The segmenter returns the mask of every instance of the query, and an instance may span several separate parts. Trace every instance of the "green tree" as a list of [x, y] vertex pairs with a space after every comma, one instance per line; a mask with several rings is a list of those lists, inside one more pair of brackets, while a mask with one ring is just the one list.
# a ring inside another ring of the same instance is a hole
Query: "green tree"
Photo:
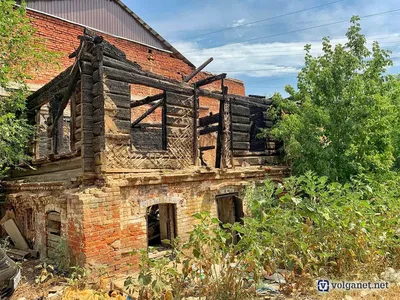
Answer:
[[46, 62], [47, 64], [55, 54], [46, 50], [43, 41], [35, 35], [35, 29], [31, 26], [24, 4], [17, 6], [14, 1], [4, 0], [0, 2], [0, 118], [0, 178], [3, 176], [9, 167], [18, 165], [22, 162], [26, 162], [29, 158], [26, 151], [32, 131], [32, 127], [28, 125], [26, 117], [25, 100], [29, 92], [26, 83], [32, 73]]
[[277, 138], [283, 140], [286, 156], [293, 168], [294, 174], [303, 174], [310, 169], [317, 174], [327, 176], [331, 180], [347, 180], [353, 175], [370, 172], [385, 173], [393, 167], [398, 156], [399, 136], [400, 87], [398, 78], [386, 74], [386, 69], [392, 65], [389, 51], [382, 50], [377, 42], [372, 43], [372, 50], [368, 50], [366, 39], [362, 33], [358, 17], [352, 17], [351, 25], [346, 35], [348, 40], [346, 44], [333, 46], [328, 38], [324, 38], [322, 44], [323, 53], [315, 58], [311, 54], [311, 45], [306, 45], [305, 65], [298, 77], [297, 90], [288, 85], [285, 90], [291, 95], [287, 100], [278, 94], [274, 96], [275, 106], [271, 111], [279, 118], [271, 133]]

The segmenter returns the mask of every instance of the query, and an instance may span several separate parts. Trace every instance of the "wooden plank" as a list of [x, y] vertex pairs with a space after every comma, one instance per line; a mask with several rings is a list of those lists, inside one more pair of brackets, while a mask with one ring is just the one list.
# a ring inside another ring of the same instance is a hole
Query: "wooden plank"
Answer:
[[29, 249], [29, 247], [25, 239], [21, 233], [13, 219], [10, 219], [5, 222], [2, 225], [5, 230], [10, 237], [14, 244], [16, 248], [20, 250], [24, 250]]
[[252, 126], [244, 124], [232, 123], [232, 129], [234, 134], [236, 131], [241, 132], [250, 132], [250, 127]]
[[249, 150], [250, 148], [250, 143], [248, 142], [236, 142], [234, 141], [232, 145], [234, 150]]
[[215, 114], [204, 117], [198, 119], [199, 126], [202, 127], [209, 126], [207, 125], [218, 123], [219, 119], [219, 113]]

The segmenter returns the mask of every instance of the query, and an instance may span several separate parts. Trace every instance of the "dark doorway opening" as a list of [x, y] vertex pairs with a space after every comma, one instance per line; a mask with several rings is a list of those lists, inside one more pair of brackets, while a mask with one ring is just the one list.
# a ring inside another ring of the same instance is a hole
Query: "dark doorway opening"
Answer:
[[[242, 199], [238, 198], [236, 194], [227, 194], [221, 195], [216, 196], [217, 208], [218, 219], [220, 220], [222, 224], [233, 224], [236, 222], [241, 223], [244, 215], [243, 210], [243, 203]], [[228, 241], [228, 243], [237, 243], [240, 237], [237, 233], [233, 233], [233, 241]]]
[[148, 246], [156, 247], [159, 246], [167, 247], [171, 246], [167, 243], [163, 242], [165, 240], [169, 240], [171, 244], [172, 244], [177, 232], [176, 223], [176, 204], [157, 204], [147, 208], [147, 228]]

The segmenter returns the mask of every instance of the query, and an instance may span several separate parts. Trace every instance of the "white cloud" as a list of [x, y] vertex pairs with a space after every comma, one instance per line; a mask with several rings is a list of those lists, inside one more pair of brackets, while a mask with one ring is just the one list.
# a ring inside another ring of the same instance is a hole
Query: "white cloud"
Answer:
[[[225, 72], [229, 75], [233, 77], [240, 75], [245, 75], [251, 77], [272, 77], [279, 76], [294, 75], [298, 73], [303, 65], [305, 52], [304, 49], [305, 44], [311, 44], [312, 55], [318, 55], [322, 53], [321, 45], [321, 41], [312, 40], [306, 41], [298, 42], [288, 42], [254, 43], [256, 44], [243, 43], [229, 44], [224, 46], [208, 49], [203, 49], [197, 44], [193, 42], [185, 42], [175, 43], [175, 46], [190, 60], [196, 65], [201, 64], [210, 57], [214, 57], [214, 61], [205, 69], [219, 73]], [[380, 44], [382, 48], [389, 48], [400, 43], [400, 33], [396, 34], [380, 34], [367, 36], [368, 46], [371, 47], [373, 40], [377, 40]], [[332, 39], [333, 46], [339, 43], [347, 43], [345, 38]], [[400, 49], [398, 47], [393, 49], [393, 56], [400, 56]]]
[[240, 19], [233, 22], [232, 27], [235, 27], [240, 26], [246, 23], [246, 19], [242, 18], [244, 19]]

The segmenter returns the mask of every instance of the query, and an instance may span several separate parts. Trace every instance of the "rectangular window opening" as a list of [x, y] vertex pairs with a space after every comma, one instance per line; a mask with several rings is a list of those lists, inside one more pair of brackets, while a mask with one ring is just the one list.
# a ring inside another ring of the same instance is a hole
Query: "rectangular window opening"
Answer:
[[131, 146], [134, 151], [152, 152], [167, 151], [167, 124], [165, 98], [165, 94], [163, 90], [152, 88], [143, 85], [133, 84], [131, 86], [131, 95], [133, 106], [131, 110]]

